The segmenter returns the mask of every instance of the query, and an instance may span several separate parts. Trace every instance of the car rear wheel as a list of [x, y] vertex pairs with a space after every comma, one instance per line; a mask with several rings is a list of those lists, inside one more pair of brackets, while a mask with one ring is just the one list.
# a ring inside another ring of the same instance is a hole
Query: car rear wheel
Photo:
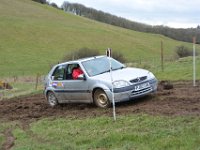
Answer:
[[48, 92], [47, 97], [48, 102], [51, 107], [54, 107], [58, 105], [58, 103], [57, 99], [54, 94], [53, 92]]
[[96, 105], [97, 106], [103, 108], [108, 108], [110, 105], [111, 104], [106, 94], [103, 90], [99, 89], [97, 89], [94, 93], [94, 102]]

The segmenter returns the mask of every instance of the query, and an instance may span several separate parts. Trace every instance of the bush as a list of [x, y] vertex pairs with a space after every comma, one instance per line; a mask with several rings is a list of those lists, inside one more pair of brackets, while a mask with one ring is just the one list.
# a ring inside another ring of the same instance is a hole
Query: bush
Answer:
[[193, 52], [186, 47], [182, 45], [181, 46], [177, 46], [176, 51], [177, 55], [181, 58], [183, 57], [192, 56], [193, 54]]
[[64, 62], [72, 60], [73, 60], [89, 57], [97, 56], [99, 55], [99, 51], [97, 50], [86, 48], [83, 48], [76, 50], [72, 52], [66, 54], [62, 60]]
[[122, 63], [126, 63], [126, 60], [123, 54], [119, 52], [113, 52], [112, 55], [113, 58], [121, 62]]
[[[83, 48], [76, 50], [72, 52], [68, 53], [63, 57], [62, 62], [66, 62], [67, 61], [79, 59], [84, 58], [96, 56], [101, 55], [98, 50], [87, 48]], [[123, 63], [127, 62], [126, 61], [126, 60], [122, 53], [118, 52], [114, 52], [116, 51], [112, 52], [112, 57], [117, 60]], [[104, 53], [103, 55], [105, 55]]]

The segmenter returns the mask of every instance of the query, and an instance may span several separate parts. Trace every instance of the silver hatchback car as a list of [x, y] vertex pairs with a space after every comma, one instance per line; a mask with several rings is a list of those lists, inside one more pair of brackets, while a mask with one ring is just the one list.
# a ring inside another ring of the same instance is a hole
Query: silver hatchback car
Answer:
[[[136, 68], [132, 68], [126, 67], [115, 59], [105, 56], [95, 56], [97, 57], [86, 58], [67, 62], [55, 65], [48, 74], [45, 78], [45, 89], [44, 93], [49, 105], [53, 107], [61, 103], [93, 103], [100, 107], [105, 108], [110, 106], [112, 102], [112, 95], [114, 95], [114, 102], [120, 102], [125, 101], [146, 95], [153, 92], [157, 91], [157, 80], [153, 74], [147, 70]], [[73, 70], [79, 66], [83, 73], [76, 80], [72, 76]], [[110, 73], [110, 68], [112, 68], [112, 73]]]

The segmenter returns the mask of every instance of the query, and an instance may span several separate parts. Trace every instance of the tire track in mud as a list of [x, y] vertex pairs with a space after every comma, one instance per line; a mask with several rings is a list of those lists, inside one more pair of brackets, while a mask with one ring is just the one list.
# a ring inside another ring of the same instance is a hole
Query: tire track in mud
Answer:
[[[200, 86], [192, 87], [192, 82], [174, 82], [172, 89], [165, 90], [160, 83], [157, 94], [144, 97], [139, 99], [121, 103], [116, 104], [116, 111], [117, 115], [124, 115], [131, 114], [146, 113], [152, 115], [178, 116], [189, 115], [196, 116], [200, 116]], [[42, 118], [51, 117], [55, 118], [60, 117], [70, 117], [77, 118], [103, 116], [101, 115], [108, 116], [112, 116], [112, 108], [104, 109], [98, 108], [92, 104], [67, 104], [61, 105], [55, 108], [51, 108], [47, 103], [43, 95], [41, 93], [36, 95], [28, 96], [19, 98], [15, 98], [8, 100], [4, 100], [0, 101], [0, 120], [11, 121], [19, 121], [25, 124], [27, 124], [31, 122]]]
[[5, 141], [2, 146], [2, 150], [10, 150], [14, 145], [15, 138], [12, 133], [12, 129], [10, 128], [9, 128], [5, 130], [3, 134], [4, 134], [5, 140]]

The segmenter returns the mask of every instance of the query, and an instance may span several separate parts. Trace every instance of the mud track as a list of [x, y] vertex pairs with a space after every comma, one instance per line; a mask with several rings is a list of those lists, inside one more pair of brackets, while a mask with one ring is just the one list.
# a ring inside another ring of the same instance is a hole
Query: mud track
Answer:
[[[179, 116], [187, 115], [196, 116], [200, 116], [200, 86], [194, 87], [192, 86], [192, 82], [174, 82], [173, 85], [173, 89], [164, 89], [162, 84], [159, 85], [158, 91], [156, 95], [152, 95], [132, 101], [116, 104], [116, 111], [117, 115], [122, 115], [144, 113], [154, 115]], [[51, 117], [71, 117], [75, 118], [86, 117], [92, 117], [105, 115], [108, 116], [112, 116], [112, 108], [104, 109], [98, 108], [92, 104], [67, 104], [59, 106], [55, 108], [51, 108], [47, 103], [43, 95], [41, 94], [36, 95], [0, 101], [0, 120], [10, 121], [14, 120], [14, 121], [18, 120], [22, 122], [31, 122], [42, 118]]]
[[10, 150], [14, 145], [14, 143], [15, 139], [12, 133], [12, 129], [7, 129], [6, 131], [5, 129], [4, 135], [6, 139], [6, 140], [2, 147], [2, 150]]

